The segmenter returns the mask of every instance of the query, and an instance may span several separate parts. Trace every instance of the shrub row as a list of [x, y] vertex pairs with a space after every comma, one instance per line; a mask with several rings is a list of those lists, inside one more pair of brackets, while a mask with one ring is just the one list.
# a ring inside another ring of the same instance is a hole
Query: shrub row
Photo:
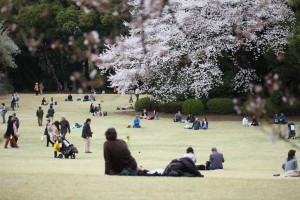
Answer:
[[[190, 99], [183, 101], [185, 102], [181, 101], [172, 102], [164, 104], [157, 104], [150, 99], [149, 97], [144, 97], [146, 98], [142, 98], [135, 103], [135, 111], [139, 112], [143, 110], [141, 109], [153, 110], [155, 109], [165, 113], [175, 113], [181, 110], [183, 114], [188, 114], [199, 115], [203, 114], [205, 106], [201, 100], [194, 99]], [[208, 112], [210, 113], [219, 114], [229, 114], [234, 113], [233, 104], [231, 99], [227, 98], [216, 98], [214, 99], [210, 99], [207, 103]]]
[[[201, 100], [189, 99], [184, 101], [180, 101], [172, 102], [164, 104], [158, 104], [152, 101], [149, 97], [145, 97], [136, 102], [135, 107], [135, 111], [140, 112], [144, 108], [148, 110], [157, 110], [166, 113], [175, 113], [181, 110], [183, 114], [188, 114], [190, 113], [194, 115], [199, 115], [203, 114], [205, 107]], [[298, 100], [298, 103], [292, 106], [287, 103], [282, 103], [279, 105], [277, 105], [273, 102], [277, 102], [274, 99], [278, 102], [277, 98], [272, 97], [266, 100], [265, 104], [265, 108], [269, 117], [273, 117], [277, 113], [283, 113], [286, 115], [295, 115], [300, 114], [300, 104]], [[233, 106], [232, 99], [228, 98], [214, 98], [207, 101], [206, 106], [208, 113], [219, 114], [230, 114], [235, 113]], [[247, 100], [244, 104], [244, 109], [249, 103]], [[247, 114], [246, 110], [244, 114]]]

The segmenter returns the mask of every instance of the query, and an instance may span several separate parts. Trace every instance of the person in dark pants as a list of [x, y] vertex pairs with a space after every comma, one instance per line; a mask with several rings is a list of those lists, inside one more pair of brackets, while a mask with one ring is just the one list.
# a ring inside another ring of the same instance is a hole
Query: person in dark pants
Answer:
[[7, 148], [8, 144], [11, 139], [13, 146], [13, 147], [17, 148], [19, 147], [16, 142], [14, 136], [13, 122], [12, 120], [13, 116], [9, 116], [7, 123], [7, 129], [4, 135], [5, 141], [6, 139], [5, 143], [4, 148]]
[[259, 124], [256, 116], [253, 116], [253, 117], [251, 125], [254, 126], [259, 126]]
[[53, 120], [54, 114], [55, 112], [52, 105], [51, 105], [49, 109], [48, 110], [47, 114], [47, 118], [51, 119], [52, 122]]
[[14, 112], [15, 109], [15, 105], [16, 101], [14, 94], [12, 94], [11, 104], [11, 108]]
[[34, 87], [34, 90], [37, 97], [39, 93], [39, 87], [37, 82]]
[[44, 136], [45, 134], [47, 139], [46, 142], [46, 146], [49, 147], [49, 143], [53, 146], [54, 146], [54, 142], [51, 141], [50, 137], [52, 137], [52, 126], [51, 121], [48, 117], [46, 120], [46, 125], [44, 133]]
[[61, 134], [63, 138], [65, 138], [67, 131], [70, 135], [71, 131], [70, 129], [70, 125], [68, 121], [68, 120], [65, 119], [65, 116], [62, 116], [61, 119], [60, 123], [61, 129]]
[[40, 105], [37, 111], [36, 110], [36, 115], [38, 119], [38, 125], [41, 126], [42, 126], [42, 122], [44, 113], [42, 108]]

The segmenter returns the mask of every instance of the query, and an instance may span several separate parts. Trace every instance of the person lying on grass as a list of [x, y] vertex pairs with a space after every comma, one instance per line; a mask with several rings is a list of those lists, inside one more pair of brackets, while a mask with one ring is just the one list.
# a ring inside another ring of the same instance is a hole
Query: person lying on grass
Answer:
[[126, 174], [128, 172], [132, 173], [132, 175], [136, 175], [139, 171], [144, 171], [143, 167], [138, 167], [137, 163], [134, 157], [132, 157], [131, 153], [126, 144], [124, 140], [117, 139], [117, 133], [115, 129], [116, 128], [108, 128], [105, 133], [106, 141], [104, 142], [103, 149], [104, 153], [105, 169], [105, 174], [108, 175], [122, 175], [126, 170]]

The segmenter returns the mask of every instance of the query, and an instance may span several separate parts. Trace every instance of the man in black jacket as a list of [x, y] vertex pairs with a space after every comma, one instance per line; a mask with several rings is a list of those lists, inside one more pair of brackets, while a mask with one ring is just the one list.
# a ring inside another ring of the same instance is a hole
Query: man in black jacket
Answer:
[[70, 129], [70, 125], [68, 121], [68, 120], [65, 119], [65, 116], [62, 116], [61, 119], [60, 123], [61, 129], [61, 134], [63, 138], [65, 138], [67, 131], [70, 135], [71, 130]]
[[86, 121], [86, 122], [83, 127], [82, 132], [82, 138], [84, 138], [85, 144], [85, 153], [93, 153], [90, 150], [90, 143], [92, 136], [93, 133], [92, 132], [90, 127], [91, 121], [91, 120], [89, 117]]

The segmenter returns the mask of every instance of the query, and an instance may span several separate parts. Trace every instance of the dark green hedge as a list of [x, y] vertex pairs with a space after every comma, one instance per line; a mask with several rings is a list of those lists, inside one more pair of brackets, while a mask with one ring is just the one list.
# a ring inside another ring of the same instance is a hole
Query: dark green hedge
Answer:
[[267, 99], [265, 103], [265, 107], [267, 114], [268, 117], [274, 117], [275, 115], [278, 111], [277, 107], [276, 106], [271, 99]]
[[185, 101], [184, 102], [182, 106], [182, 111], [184, 114], [188, 114], [199, 115], [203, 114], [204, 110], [204, 105], [201, 100], [193, 99], [189, 99]]
[[293, 106], [288, 103], [282, 103], [279, 108], [279, 113], [277, 114], [284, 113], [285, 116], [293, 115], [297, 115], [300, 114], [300, 103], [298, 102], [297, 101], [295, 105], [293, 105]]
[[234, 109], [234, 107], [232, 99], [228, 98], [213, 98], [208, 101], [206, 105], [207, 105], [208, 111], [209, 113], [220, 114], [231, 114], [235, 112]]
[[177, 113], [178, 111], [182, 111], [182, 107], [183, 103], [182, 101], [175, 101], [177, 102], [172, 102], [160, 105], [159, 108], [160, 111], [166, 113]]
[[135, 102], [135, 111], [137, 112], [141, 112], [144, 108], [148, 110], [148, 111], [153, 109], [154, 102], [152, 101], [151, 100], [149, 97], [146, 97], [142, 98]]

